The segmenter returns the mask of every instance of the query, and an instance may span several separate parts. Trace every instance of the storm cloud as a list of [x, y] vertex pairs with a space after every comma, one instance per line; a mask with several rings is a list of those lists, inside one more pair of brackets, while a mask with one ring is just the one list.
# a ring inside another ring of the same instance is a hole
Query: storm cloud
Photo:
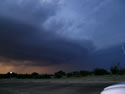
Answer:
[[4, 18], [1, 18], [0, 21], [0, 44], [1, 42], [0, 51], [0, 55], [5, 58], [9, 60], [8, 61], [14, 60], [23, 61], [28, 61], [37, 62], [35, 63], [30, 63], [33, 65], [47, 65], [63, 63], [79, 61], [80, 63], [82, 60], [82, 63], [87, 56], [88, 54], [88, 48], [90, 48], [89, 45], [91, 45], [89, 41], [85, 40], [82, 41], [84, 45], [80, 45], [80, 44], [74, 41], [65, 39], [57, 34], [53, 32], [44, 30], [45, 29], [39, 28], [37, 26], [37, 28], [29, 24], [25, 24], [18, 21], [16, 21]]
[[[1, 0], [0, 3], [0, 57], [1, 63], [12, 64], [16, 64], [40, 66], [48, 66], [60, 64], [74, 64], [74, 66], [79, 64], [83, 64], [83, 66], [103, 66], [103, 64], [108, 64], [109, 62], [116, 61], [113, 57], [118, 57], [118, 61], [122, 60], [124, 56], [121, 56], [122, 53], [122, 51], [116, 51], [122, 48], [118, 45], [121, 45], [121, 39], [124, 43], [125, 39], [125, 34], [124, 29], [125, 22], [124, 15], [125, 17], [124, 9], [125, 9], [123, 0], [65, 0], [12, 0], [14, 1], [6, 0]], [[116, 53], [120, 55], [121, 57], [116, 56], [112, 55]], [[111, 48], [114, 49], [116, 50], [111, 50]], [[111, 51], [109, 54], [109, 49]]]

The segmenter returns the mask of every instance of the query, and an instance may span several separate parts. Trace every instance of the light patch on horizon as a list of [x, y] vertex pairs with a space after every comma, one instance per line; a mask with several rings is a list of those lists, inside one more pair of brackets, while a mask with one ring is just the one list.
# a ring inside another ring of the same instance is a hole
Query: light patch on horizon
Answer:
[[12, 65], [0, 64], [0, 73], [6, 73], [11, 72], [15, 72], [19, 74], [21, 73], [22, 74], [27, 74], [25, 73], [31, 74], [29, 73], [37, 72], [41, 74], [52, 73], [56, 72], [55, 71], [53, 68], [49, 67], [35, 66], [27, 66], [23, 65], [17, 66]]

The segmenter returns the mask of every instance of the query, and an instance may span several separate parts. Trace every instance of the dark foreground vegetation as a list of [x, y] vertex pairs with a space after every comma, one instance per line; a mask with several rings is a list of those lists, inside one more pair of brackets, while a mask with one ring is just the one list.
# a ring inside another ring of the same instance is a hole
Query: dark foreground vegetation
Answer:
[[59, 78], [57, 79], [61, 78], [65, 78], [76, 77], [83, 77], [93, 75], [99, 75], [97, 76], [102, 75], [125, 75], [125, 69], [119, 68], [119, 64], [116, 65], [111, 67], [110, 70], [111, 71], [107, 71], [106, 69], [99, 68], [95, 69], [92, 71], [86, 71], [86, 70], [71, 72], [67, 73], [63, 71], [59, 71], [53, 74], [40, 74], [36, 72], [34, 72], [31, 74], [18, 74], [14, 72], [9, 72], [6, 74], [0, 74], [0, 79], [16, 78], [19, 79], [50, 79]]

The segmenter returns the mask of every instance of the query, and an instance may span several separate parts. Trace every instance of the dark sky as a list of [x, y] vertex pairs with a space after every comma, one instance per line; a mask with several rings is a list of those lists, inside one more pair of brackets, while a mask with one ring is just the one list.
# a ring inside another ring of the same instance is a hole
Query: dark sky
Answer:
[[108, 68], [112, 65], [118, 63], [116, 62], [121, 62], [121, 66], [125, 68], [125, 55], [122, 47], [124, 46], [125, 36], [125, 0], [1, 0], [0, 3], [0, 72], [2, 73], [10, 71], [13, 71], [21, 73], [29, 73], [34, 71], [42, 73], [50, 72], [49, 73], [59, 70], [72, 71], [88, 69], [93, 69], [97, 67], [104, 68]]

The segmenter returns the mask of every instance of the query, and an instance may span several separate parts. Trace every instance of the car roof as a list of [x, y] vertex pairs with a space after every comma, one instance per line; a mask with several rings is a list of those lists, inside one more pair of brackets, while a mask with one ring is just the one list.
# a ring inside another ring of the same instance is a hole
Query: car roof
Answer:
[[125, 82], [121, 82], [123, 83], [119, 83], [114, 85], [109, 86], [103, 89], [106, 90], [118, 88], [125, 88]]

